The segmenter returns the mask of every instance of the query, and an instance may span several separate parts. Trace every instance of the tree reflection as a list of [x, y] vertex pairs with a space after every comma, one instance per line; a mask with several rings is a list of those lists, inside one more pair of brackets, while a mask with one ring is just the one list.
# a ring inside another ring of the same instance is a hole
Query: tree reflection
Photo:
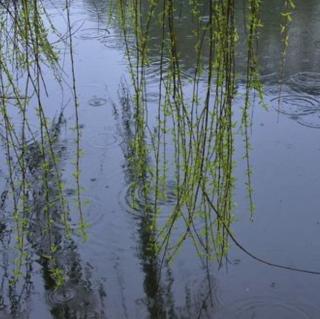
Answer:
[[139, 239], [138, 244], [138, 255], [144, 275], [143, 283], [145, 298], [139, 301], [147, 310], [148, 318], [179, 318], [204, 317], [206, 313], [209, 317], [216, 305], [214, 280], [210, 274], [208, 259], [204, 260], [204, 280], [199, 284], [194, 284], [190, 287], [186, 286], [184, 299], [186, 300], [183, 305], [177, 305], [175, 300], [176, 296], [173, 292], [174, 279], [170, 264], [168, 264], [158, 246], [158, 235], [155, 222], [157, 217], [153, 207], [160, 205], [154, 203], [155, 199], [150, 191], [148, 177], [147, 173], [152, 167], [146, 167], [152, 165], [150, 158], [144, 158], [143, 161], [145, 170], [144, 174], [136, 174], [136, 168], [141, 166], [133, 161], [142, 159], [134, 156], [135, 118], [133, 107], [134, 100], [131, 96], [125, 83], [123, 83], [119, 91], [119, 105], [114, 103], [114, 111], [118, 124], [119, 133], [122, 138], [121, 145], [125, 160], [125, 173], [129, 187], [127, 195], [133, 218], [136, 222]]
[[[81, 231], [83, 236], [84, 225], [80, 211], [80, 229], [71, 219], [69, 203], [65, 195], [62, 164], [67, 146], [60, 140], [61, 131], [66, 124], [64, 114], [65, 104], [61, 108], [60, 114], [53, 118], [49, 118], [45, 103], [48, 93], [45, 74], [44, 70], [52, 72], [51, 76], [59, 85], [63, 76], [58, 61], [58, 55], [48, 38], [49, 29], [53, 34], [59, 34], [51, 22], [51, 18], [42, 3], [37, 1], [0, 2], [0, 89], [1, 143], [3, 147], [2, 164], [6, 164], [2, 169], [6, 172], [1, 194], [0, 237], [2, 246], [1, 253], [1, 294], [0, 301], [3, 307], [0, 311], [0, 316], [24, 317], [29, 315], [27, 311], [30, 294], [33, 288], [34, 268], [38, 267], [35, 263], [35, 259], [41, 269], [49, 307], [54, 318], [104, 318], [103, 301], [105, 293], [102, 285], [95, 286], [91, 279], [91, 268], [84, 266], [79, 254], [75, 238], [76, 231]], [[80, 139], [76, 95], [74, 94], [76, 119], [75, 128], [77, 147]], [[79, 163], [80, 152], [78, 146], [75, 161]], [[79, 175], [79, 165], [76, 165], [75, 177]], [[71, 30], [70, 19], [67, 28]], [[79, 191], [76, 200], [80, 202]]]

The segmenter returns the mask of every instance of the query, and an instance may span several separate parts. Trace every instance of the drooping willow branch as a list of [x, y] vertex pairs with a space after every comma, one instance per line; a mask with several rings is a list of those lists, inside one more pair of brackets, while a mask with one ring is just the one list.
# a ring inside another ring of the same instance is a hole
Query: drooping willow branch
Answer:
[[[131, 155], [127, 162], [132, 171], [130, 189], [134, 209], [141, 209], [141, 213], [152, 215], [154, 229], [157, 233], [157, 249], [164, 252], [163, 256], [170, 260], [179, 251], [186, 240], [190, 239], [199, 255], [217, 259], [221, 262], [228, 251], [228, 240], [229, 236], [226, 226], [230, 226], [233, 220], [234, 162], [235, 119], [234, 114], [236, 90], [236, 62], [235, 57], [239, 35], [235, 26], [235, 0], [209, 0], [200, 5], [198, 1], [190, 1], [187, 12], [194, 22], [191, 31], [195, 41], [194, 51], [196, 64], [186, 71], [192, 76], [184, 80], [183, 48], [178, 35], [179, 25], [176, 15], [176, 1], [172, 0], [155, 1], [151, 0], [122, 0], [117, 3], [121, 31], [124, 39], [124, 46], [134, 93], [132, 100], [133, 120], [132, 126], [133, 136], [128, 145]], [[251, 215], [254, 207], [252, 192], [249, 128], [251, 121], [251, 97], [256, 91], [262, 101], [262, 88], [259, 78], [256, 44], [261, 26], [260, 17], [260, 0], [250, 0], [248, 10], [249, 21], [247, 39], [240, 39], [247, 42], [247, 62], [244, 106], [241, 113], [247, 176], [247, 188]], [[148, 103], [148, 86], [154, 83], [149, 83], [147, 74], [150, 70], [156, 74], [152, 80], [157, 82], [159, 90], [156, 103]], [[167, 213], [161, 202], [166, 200], [168, 190], [167, 181], [171, 177], [174, 181], [174, 189], [169, 190], [175, 195], [175, 202]], [[203, 186], [220, 213], [220, 218], [210, 213], [210, 205], [202, 191]], [[192, 90], [191, 98], [187, 93], [188, 83], [191, 83]], [[156, 67], [148, 62], [156, 58], [159, 60]], [[160, 53], [154, 57], [149, 55], [152, 50]], [[203, 21], [203, 13], [208, 13], [207, 20]], [[156, 123], [154, 128], [150, 128], [150, 122]], [[161, 214], [166, 214], [160, 223]], [[160, 41], [153, 42], [154, 37]], [[176, 237], [174, 230], [180, 235]], [[172, 155], [168, 156], [170, 148]]]
[[[8, 180], [9, 190], [5, 200], [11, 201], [12, 211], [8, 212], [12, 214], [15, 225], [16, 240], [14, 244], [18, 250], [18, 255], [15, 261], [16, 266], [13, 272], [12, 283], [21, 277], [23, 266], [28, 257], [29, 252], [26, 248], [31, 228], [35, 218], [41, 218], [43, 227], [42, 234], [49, 243], [43, 253], [50, 261], [50, 268], [53, 276], [57, 283], [61, 283], [63, 279], [55, 259], [57, 248], [54, 222], [62, 223], [65, 237], [70, 237], [71, 231], [68, 203], [65, 197], [60, 164], [61, 160], [56, 148], [60, 127], [64, 123], [63, 116], [65, 105], [61, 106], [61, 111], [58, 116], [51, 120], [47, 116], [45, 99], [49, 97], [48, 88], [46, 84], [48, 69], [59, 87], [64, 80], [62, 69], [59, 64], [59, 56], [48, 36], [50, 32], [58, 37], [57, 43], [65, 40], [56, 29], [49, 14], [45, 9], [43, 2], [35, 0], [22, 0], [18, 1], [0, 1], [0, 91], [1, 141], [4, 146], [9, 175]], [[76, 138], [77, 144], [76, 156], [79, 160], [80, 142], [78, 111], [76, 106]], [[67, 6], [69, 19], [68, 34], [70, 53], [73, 60], [72, 41], [69, 6]], [[34, 188], [42, 186], [37, 203], [30, 194], [35, 194]], [[80, 230], [84, 224], [80, 198], [80, 194], [77, 199], [80, 203]], [[72, 75], [75, 80], [74, 63], [72, 59]], [[78, 176], [76, 182], [78, 191], [80, 181]], [[53, 216], [55, 210], [59, 210], [59, 216]], [[33, 112], [36, 116], [36, 121], [31, 117]], [[79, 162], [75, 170], [79, 171]], [[73, 81], [73, 92], [76, 83]], [[54, 184], [54, 192], [51, 190]]]

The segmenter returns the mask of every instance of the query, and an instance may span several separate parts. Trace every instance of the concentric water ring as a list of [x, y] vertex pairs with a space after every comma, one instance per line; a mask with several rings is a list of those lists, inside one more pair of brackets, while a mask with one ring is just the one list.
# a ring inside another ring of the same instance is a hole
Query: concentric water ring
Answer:
[[94, 107], [100, 107], [106, 104], [107, 103], [107, 99], [99, 97], [93, 96], [95, 97], [93, 97], [88, 101], [89, 105], [93, 106]]
[[233, 318], [242, 319], [256, 318], [263, 319], [277, 318], [286, 319], [318, 319], [319, 309], [314, 308], [309, 305], [300, 304], [295, 301], [289, 301], [274, 297], [267, 296], [263, 297], [254, 297], [234, 302], [230, 305], [224, 307], [216, 313], [215, 318], [218, 319], [235, 319]]
[[47, 298], [48, 302], [51, 306], [62, 305], [66, 304], [73, 300], [76, 296], [76, 290], [69, 287], [62, 287], [48, 292], [47, 294]]
[[311, 128], [315, 128], [320, 129], [320, 112], [315, 112], [317, 113], [312, 113], [302, 117], [298, 118], [297, 121], [300, 125], [305, 126]]
[[109, 34], [110, 34], [109, 30], [104, 28], [97, 28], [93, 27], [91, 28], [87, 28], [80, 30], [79, 35], [76, 35], [76, 37], [82, 40], [100, 40], [107, 36]]
[[290, 79], [288, 83], [290, 87], [294, 90], [298, 92], [303, 92], [308, 93], [312, 95], [320, 95], [320, 73], [316, 72], [300, 72], [295, 74], [290, 78]]
[[318, 100], [306, 95], [286, 95], [280, 96], [275, 98], [271, 100], [273, 108], [278, 112], [290, 116], [303, 116], [311, 114], [320, 111], [320, 106]]
[[[139, 215], [148, 207], [152, 209], [154, 206], [154, 193], [145, 195], [142, 188], [134, 187], [131, 185], [126, 185], [119, 194], [119, 202], [120, 206], [128, 212], [134, 215]], [[159, 196], [159, 198], [157, 201], [157, 206], [163, 208], [160, 219], [166, 219], [168, 214], [167, 210], [171, 211], [171, 207], [175, 205], [176, 201], [175, 183], [172, 181], [168, 181], [167, 185], [168, 189], [164, 192], [163, 196]]]

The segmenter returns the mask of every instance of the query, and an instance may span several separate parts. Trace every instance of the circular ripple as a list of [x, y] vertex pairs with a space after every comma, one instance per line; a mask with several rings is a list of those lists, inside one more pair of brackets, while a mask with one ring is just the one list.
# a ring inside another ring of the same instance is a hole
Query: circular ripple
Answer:
[[[143, 188], [138, 188], [133, 191], [132, 191], [131, 187], [128, 187], [127, 196], [129, 202], [131, 202], [133, 198], [134, 199], [138, 205], [138, 207], [144, 207], [147, 205], [153, 205], [155, 200], [155, 196], [154, 192], [152, 192], [146, 196], [144, 193]], [[158, 204], [162, 206], [175, 204], [176, 202], [175, 185], [176, 185], [174, 181], [168, 181], [167, 183], [167, 187], [164, 191], [163, 190], [161, 195], [159, 195], [157, 200]]]
[[215, 317], [217, 319], [249, 319], [253, 318], [262, 319], [278, 318], [285, 319], [314, 319], [318, 318], [319, 310], [314, 308], [309, 305], [303, 305], [296, 302], [290, 302], [286, 300], [282, 300], [281, 298], [265, 297], [257, 297], [255, 298], [246, 299], [232, 303], [232, 305], [226, 306], [219, 311]]
[[93, 106], [94, 107], [99, 107], [105, 105], [107, 102], [108, 101], [104, 98], [102, 98], [94, 96], [95, 97], [93, 97], [88, 101], [89, 105]]
[[107, 36], [109, 34], [110, 34], [109, 30], [102, 28], [84, 28], [86, 29], [82, 29], [76, 37], [82, 40], [100, 40]]
[[100, 318], [99, 313], [101, 313], [101, 305], [98, 301], [98, 295], [91, 289], [96, 289], [90, 286], [90, 290], [85, 286], [87, 285], [83, 280], [75, 286], [64, 287], [54, 290], [47, 292], [46, 297], [48, 303], [51, 307], [55, 307], [63, 309], [64, 306], [67, 306], [69, 310], [72, 318], [83, 318], [84, 313], [86, 318]]
[[[124, 45], [125, 44], [124, 37], [120, 34], [109, 34], [98, 40], [104, 47], [111, 49], [121, 49]], [[129, 36], [129, 34], [126, 39], [127, 43], [130, 48], [133, 47], [134, 43], [135, 40], [133, 36]]]
[[272, 85], [266, 84], [264, 87], [264, 94], [270, 98], [273, 97], [278, 96], [281, 90], [281, 87], [278, 85]]
[[302, 117], [298, 118], [297, 121], [300, 125], [305, 126], [311, 128], [315, 128], [320, 129], [320, 112], [315, 112], [317, 113], [312, 113]]
[[298, 92], [305, 92], [314, 95], [319, 95], [320, 93], [320, 73], [316, 72], [300, 72], [295, 74], [290, 78], [290, 79], [288, 83], [292, 89], [293, 89]]
[[[86, 221], [90, 224], [89, 230], [92, 231], [92, 230], [95, 226], [100, 224], [103, 220], [105, 218], [106, 212], [108, 209], [103, 203], [100, 199], [95, 198], [91, 196], [86, 196], [82, 195], [81, 197], [82, 205], [82, 209], [85, 221]], [[79, 219], [78, 206], [77, 208], [76, 203], [74, 203], [72, 208], [74, 209], [73, 216], [72, 224], [74, 229], [77, 229], [79, 225], [80, 220]]]
[[51, 291], [49, 291], [47, 295], [47, 299], [49, 304], [53, 306], [55, 305], [59, 305], [66, 304], [71, 301], [76, 297], [76, 291], [73, 289], [69, 287], [64, 287]]
[[[155, 56], [150, 59], [150, 64], [149, 66], [145, 68], [145, 76], [147, 81], [149, 85], [152, 84], [158, 85], [160, 78], [160, 74], [162, 77], [163, 79], [167, 79], [168, 75], [168, 70], [170, 66], [170, 60], [164, 56], [161, 61], [160, 56], [156, 54]], [[161, 71], [162, 71], [162, 75], [161, 75]]]
[[[154, 197], [154, 193], [149, 194], [146, 196], [143, 191], [143, 188], [134, 188], [129, 184], [119, 195], [119, 200], [121, 205], [125, 204], [125, 209], [130, 212], [136, 214], [143, 211], [147, 207], [153, 207], [155, 198]], [[176, 200], [175, 181], [168, 181], [167, 185], [167, 189], [164, 191], [162, 196], [159, 196], [158, 202], [158, 206], [167, 207], [175, 205], [177, 198]]]
[[100, 132], [102, 133], [94, 134], [89, 134], [88, 138], [82, 140], [86, 141], [87, 147], [92, 147], [96, 149], [100, 149], [105, 150], [107, 146], [108, 147], [112, 146], [118, 143], [118, 139], [116, 135], [108, 132]]
[[297, 95], [286, 95], [278, 97], [271, 100], [273, 104], [274, 109], [279, 112], [291, 116], [303, 116], [311, 114], [316, 112], [320, 110], [319, 102], [315, 99], [311, 97], [307, 96]]

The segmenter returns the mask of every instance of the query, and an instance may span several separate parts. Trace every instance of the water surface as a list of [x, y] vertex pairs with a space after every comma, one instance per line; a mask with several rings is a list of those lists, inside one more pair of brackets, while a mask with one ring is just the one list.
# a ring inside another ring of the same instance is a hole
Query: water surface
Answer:
[[[132, 180], [127, 155], [131, 121], [129, 111], [121, 108], [121, 83], [131, 83], [123, 38], [117, 15], [110, 12], [110, 2], [102, 0], [83, 0], [72, 3], [71, 11], [77, 84], [80, 107], [81, 146], [84, 152], [81, 158], [81, 183], [83, 187], [84, 211], [89, 222], [88, 241], [83, 243], [79, 235], [74, 239], [64, 239], [58, 223], [54, 226], [55, 238], [61, 249], [59, 259], [68, 276], [66, 284], [61, 288], [55, 289], [50, 281], [47, 262], [40, 254], [46, 249], [43, 236], [39, 233], [40, 222], [38, 217], [28, 241], [31, 253], [29, 264], [29, 277], [14, 292], [10, 288], [7, 272], [10, 267], [9, 261], [14, 252], [10, 245], [14, 237], [3, 225], [10, 222], [10, 207], [1, 207], [0, 222], [1, 285], [0, 296], [0, 318], [191, 318], [250, 318], [309, 319], [318, 318], [320, 313], [318, 293], [320, 285], [319, 276], [273, 268], [253, 260], [232, 244], [227, 258], [221, 268], [216, 261], [205, 263], [198, 257], [191, 240], [187, 240], [171, 264], [158, 267], [161, 257], [148, 248], [154, 235], [150, 230], [150, 220], [133, 207], [128, 195]], [[319, 242], [320, 218], [318, 213], [320, 181], [319, 171], [320, 155], [320, 79], [319, 50], [320, 4], [315, 0], [300, 1], [297, 5], [289, 31], [290, 40], [283, 74], [278, 74], [281, 67], [280, 1], [264, 1], [262, 9], [263, 30], [258, 45], [259, 67], [264, 85], [266, 109], [256, 100], [253, 110], [250, 132], [252, 146], [251, 157], [256, 211], [252, 222], [249, 217], [242, 147], [237, 148], [236, 157], [235, 221], [232, 228], [242, 245], [262, 258], [284, 265], [320, 271]], [[66, 186], [65, 191], [72, 210], [76, 211], [76, 188], [72, 174], [75, 145], [74, 138], [74, 112], [70, 102], [64, 111], [55, 148], [61, 159], [59, 166]], [[194, 44], [188, 1], [179, 1], [176, 12], [177, 40], [186, 95], [191, 94], [188, 79], [193, 75], [196, 57], [190, 49]], [[146, 71], [150, 122], [153, 123], [158, 93], [157, 80], [159, 76], [159, 29], [151, 26], [150, 64]], [[58, 119], [60, 108], [72, 96], [67, 86], [62, 97], [59, 85], [48, 76], [46, 106], [49, 115]], [[243, 104], [246, 48], [240, 42], [237, 52], [238, 94], [234, 106], [236, 116]], [[63, 2], [47, 3], [47, 9], [57, 27], [64, 31]], [[160, 204], [168, 215], [175, 200], [175, 180], [168, 178], [168, 197]], [[236, 13], [239, 32], [245, 33], [245, 1], [238, 1]], [[1, 176], [4, 181], [8, 176], [3, 155], [1, 155]], [[70, 65], [67, 59], [64, 63], [65, 72], [69, 75]], [[234, 144], [241, 146], [243, 138], [240, 133]], [[278, 81], [281, 76], [283, 82], [280, 96]], [[1, 182], [2, 190], [6, 192], [6, 182]], [[205, 92], [205, 81], [198, 90]], [[33, 183], [41, 188], [35, 176]], [[207, 19], [205, 7], [202, 21]], [[77, 225], [76, 213], [72, 224]], [[34, 198], [36, 208], [39, 199]]]

